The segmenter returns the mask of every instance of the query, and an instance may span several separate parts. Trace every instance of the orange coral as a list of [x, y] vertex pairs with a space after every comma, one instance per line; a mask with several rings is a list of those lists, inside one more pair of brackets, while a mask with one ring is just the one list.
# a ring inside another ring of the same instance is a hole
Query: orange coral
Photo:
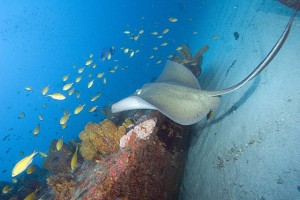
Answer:
[[56, 196], [56, 198], [61, 199], [70, 199], [70, 195], [75, 189], [75, 176], [69, 173], [58, 173], [60, 174], [53, 175], [48, 178], [47, 179], [47, 183], [49, 187], [53, 190]]
[[80, 153], [86, 160], [93, 161], [102, 159], [103, 156], [115, 151], [119, 149], [119, 143], [120, 139], [126, 132], [126, 128], [123, 126], [118, 127], [110, 120], [106, 119], [98, 124], [93, 123], [89, 123], [85, 126], [85, 130], [80, 133], [79, 137], [82, 141], [82, 144], [80, 148]]

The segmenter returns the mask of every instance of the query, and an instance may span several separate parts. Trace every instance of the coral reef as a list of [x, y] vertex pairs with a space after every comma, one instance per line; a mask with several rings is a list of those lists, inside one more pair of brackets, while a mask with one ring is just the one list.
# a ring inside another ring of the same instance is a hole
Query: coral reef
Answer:
[[53, 174], [61, 173], [70, 170], [70, 166], [71, 158], [74, 152], [74, 148], [66, 143], [62, 146], [62, 149], [58, 151], [56, 150], [56, 146], [57, 140], [55, 139], [54, 138], [51, 142], [51, 144], [48, 150], [49, 154], [47, 158], [44, 160], [43, 165], [44, 168]]
[[195, 55], [194, 58], [192, 55], [188, 46], [189, 45], [183, 45], [176, 51], [183, 57], [181, 58], [176, 55], [172, 57], [172, 61], [182, 64], [192, 71], [193, 74], [197, 77], [198, 77], [201, 75], [202, 71], [201, 67], [203, 59], [202, 55], [207, 51], [209, 47], [206, 45], [199, 50], [198, 51]]
[[92, 161], [101, 160], [105, 156], [113, 152], [116, 152], [119, 148], [119, 144], [120, 138], [126, 133], [126, 129], [123, 125], [118, 127], [110, 120], [106, 119], [98, 124], [92, 123], [88, 123], [85, 127], [84, 131], [81, 132], [79, 136], [80, 140], [82, 140], [82, 144], [79, 151], [82, 156], [87, 160]]
[[47, 179], [47, 183], [48, 185], [52, 190], [55, 193], [56, 199], [61, 199], [61, 200], [65, 199], [69, 199], [71, 193], [74, 192], [75, 188], [75, 176], [69, 173], [58, 173], [60, 174], [53, 175], [48, 178]]
[[[147, 116], [142, 116], [138, 123], [126, 135], [133, 135], [128, 142], [124, 145], [122, 149], [119, 149], [119, 141], [116, 142], [114, 149], [118, 149], [101, 159], [94, 162], [86, 162], [82, 164], [66, 182], [60, 183], [61, 178], [56, 178], [48, 179], [48, 183], [51, 188], [57, 192], [49, 194], [48, 199], [177, 199], [179, 190], [180, 183], [183, 173], [185, 156], [187, 151], [188, 135], [188, 130], [176, 124], [158, 112], [154, 111]], [[64, 184], [71, 189], [62, 191], [60, 186]], [[62, 193], [64, 193], [64, 198], [60, 198]], [[102, 123], [98, 124], [98, 128], [102, 126]], [[115, 126], [114, 134], [118, 130]], [[87, 129], [91, 132], [90, 128]]]

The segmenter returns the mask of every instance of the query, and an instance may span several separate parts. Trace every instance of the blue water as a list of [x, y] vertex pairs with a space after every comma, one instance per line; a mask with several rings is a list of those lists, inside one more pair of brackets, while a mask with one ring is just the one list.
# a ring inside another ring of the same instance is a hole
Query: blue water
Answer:
[[[1, 143], [0, 147], [0, 181], [11, 181], [11, 169], [18, 161], [35, 150], [47, 153], [51, 140], [64, 137], [64, 141], [77, 138], [80, 132], [88, 122], [99, 122], [105, 117], [101, 112], [101, 107], [109, 105], [133, 93], [135, 90], [159, 75], [169, 54], [175, 53], [175, 48], [200, 36], [192, 34], [197, 26], [197, 21], [192, 20], [204, 4], [200, 2], [179, 0], [169, 1], [127, 1], [116, 0], [112, 1], [74, 1], [70, 2], [52, 1], [1, 1], [0, 12], [0, 103], [1, 107], [0, 120]], [[66, 95], [66, 100], [58, 101], [42, 95], [41, 91], [46, 85], [50, 86], [48, 94], [60, 92]], [[101, 49], [110, 47], [115, 46], [116, 52], [109, 61], [100, 59]], [[71, 97], [66, 91], [62, 91], [63, 84], [74, 82], [75, 90], [81, 93], [80, 98], [76, 98], [74, 93]], [[62, 129], [59, 123], [65, 109], [71, 113], [66, 129]], [[137, 41], [130, 40], [128, 36], [123, 33], [126, 29], [136, 34], [141, 30], [145, 30]], [[86, 67], [84, 62], [89, 59], [89, 54], [93, 54], [92, 58], [97, 65], [95, 69]], [[131, 58], [120, 49], [122, 47], [140, 51]], [[160, 39], [149, 33], [156, 31], [161, 35], [162, 31], [167, 28], [171, 30]], [[84, 109], [78, 116], [72, 113], [79, 104], [86, 104]], [[102, 79], [96, 79], [97, 73], [105, 73], [107, 84], [103, 84]], [[36, 139], [32, 132], [38, 124], [42, 125]], [[89, 100], [100, 91], [101, 97], [93, 103]], [[88, 112], [88, 108], [96, 105], [100, 107], [95, 113]], [[43, 159], [37, 155], [33, 162], [40, 165]], [[114, 74], [108, 71], [116, 65], [120, 65]], [[94, 78], [94, 84], [89, 90], [87, 86], [88, 82]], [[81, 82], [75, 84], [75, 77], [83, 76]], [[78, 74], [77, 69], [84, 66], [85, 70], [82, 74]], [[179, 20], [174, 24], [167, 19], [174, 17]], [[66, 82], [62, 81], [63, 76], [69, 74], [69, 78]], [[25, 112], [25, 118], [18, 118], [21, 112]], [[168, 45], [163, 47], [159, 46], [162, 42], [168, 42]], [[25, 91], [26, 86], [32, 87], [32, 91]], [[38, 119], [39, 115], [43, 115], [43, 122]], [[157, 51], [152, 50], [154, 46], [159, 47]], [[155, 55], [155, 59], [149, 59], [150, 55]], [[159, 64], [154, 64], [159, 60], [163, 61]], [[92, 73], [92, 77], [88, 78], [88, 73]], [[125, 66], [129, 66], [124, 70], [120, 70]]]

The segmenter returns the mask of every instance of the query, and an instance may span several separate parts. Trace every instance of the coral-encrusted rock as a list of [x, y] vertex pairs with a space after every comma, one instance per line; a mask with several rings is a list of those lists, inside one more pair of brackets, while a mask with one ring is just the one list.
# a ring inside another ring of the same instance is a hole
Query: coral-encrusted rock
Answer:
[[105, 120], [98, 124], [93, 123], [89, 123], [85, 126], [85, 130], [80, 133], [79, 137], [82, 141], [82, 144], [80, 148], [80, 153], [85, 159], [90, 161], [101, 160], [104, 156], [116, 151], [119, 149], [119, 143], [120, 139], [126, 132], [126, 128], [123, 126], [118, 127], [110, 120]]
[[52, 190], [55, 193], [56, 199], [60, 199], [61, 200], [66, 199], [70, 199], [70, 194], [74, 191], [75, 187], [75, 179], [73, 175], [69, 173], [58, 173], [60, 174], [49, 176], [51, 177], [47, 178], [47, 183], [48, 185]]
[[71, 146], [67, 144], [64, 144], [61, 150], [57, 151], [56, 149], [56, 145], [57, 141], [56, 139], [52, 140], [52, 141], [48, 151], [49, 153], [48, 157], [44, 160], [43, 165], [44, 168], [53, 174], [61, 173], [66, 172], [69, 170], [70, 170], [70, 164], [73, 153], [74, 152]]

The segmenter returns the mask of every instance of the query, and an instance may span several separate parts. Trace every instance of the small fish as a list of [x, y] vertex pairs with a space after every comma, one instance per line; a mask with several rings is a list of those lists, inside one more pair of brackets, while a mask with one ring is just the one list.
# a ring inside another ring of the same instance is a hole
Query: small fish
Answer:
[[37, 125], [37, 126], [33, 131], [34, 136], [36, 137], [37, 135], [40, 131], [40, 124]]
[[60, 120], [60, 124], [63, 125], [61, 124], [66, 124], [69, 119], [70, 115], [71, 114], [67, 114], [63, 116], [62, 116]]
[[159, 64], [163, 61], [159, 60], [155, 63], [158, 64]]
[[158, 47], [153, 47], [153, 50], [156, 50], [154, 51], [158, 50]]
[[165, 34], [169, 32], [169, 29], [167, 28], [163, 30], [162, 34]]
[[149, 59], [153, 59], [154, 57], [154, 55], [153, 55], [149, 57]]
[[106, 84], [107, 82], [106, 76], [103, 80], [103, 84]]
[[207, 114], [207, 120], [209, 120], [213, 117], [214, 113], [215, 112], [211, 111]]
[[194, 35], [197, 35], [198, 33], [199, 32], [195, 31], [191, 33]]
[[78, 73], [82, 73], [84, 71], [84, 67], [78, 69]]
[[68, 90], [72, 87], [73, 83], [67, 83], [69, 84], [65, 84], [63, 87], [64, 92], [65, 91]]
[[109, 70], [110, 73], [113, 73], [117, 71], [114, 69]]
[[48, 96], [56, 100], [62, 100], [66, 99], [64, 95], [59, 93], [55, 93], [48, 95]]
[[93, 56], [93, 54], [91, 54], [90, 53], [89, 58], [92, 58]]
[[161, 46], [167, 46], [168, 44], [169, 43], [165, 42], [160, 45]]
[[91, 80], [88, 84], [87, 87], [90, 88], [93, 86], [94, 80], [95, 79]]
[[159, 39], [164, 38], [162, 37], [164, 36], [160, 35], [156, 37]]
[[99, 92], [97, 95], [91, 98], [91, 100], [92, 102], [99, 98], [101, 94]]
[[95, 106], [91, 107], [88, 111], [90, 112], [94, 112], [97, 108], [99, 106]]
[[75, 93], [76, 94], [76, 98], [80, 98], [80, 94], [77, 90]]
[[68, 74], [64, 76], [63, 77], [63, 81], [67, 81], [69, 77], [69, 74]]
[[129, 52], [129, 48], [125, 48], [124, 51], [124, 53], [128, 53]]
[[139, 53], [140, 50], [136, 50], [135, 53]]
[[47, 157], [49, 156], [45, 153], [43, 152], [38, 152], [41, 156], [46, 158]]
[[97, 78], [102, 78], [104, 74], [105, 73], [99, 73], [97, 76]]
[[72, 157], [71, 162], [71, 167], [72, 171], [74, 171], [77, 165], [77, 155], [78, 147], [77, 145], [75, 152]]
[[109, 48], [103, 48], [101, 51], [101, 59], [104, 60], [107, 58], [109, 61], [111, 58], [113, 54], [114, 56], [115, 51], [115, 47], [113, 46]]
[[168, 19], [170, 22], [174, 22], [173, 23], [178, 21], [178, 19], [176, 18], [171, 17]]
[[40, 114], [38, 117], [39, 120], [42, 121], [44, 120], [43, 116]]
[[14, 184], [18, 182], [16, 178], [12, 178], [11, 180], [13, 184], [14, 182]]
[[170, 54], [166, 57], [170, 59], [174, 56]]
[[36, 165], [32, 165], [28, 167], [26, 171], [27, 174], [31, 174], [35, 171], [36, 167]]
[[21, 112], [18, 118], [20, 119], [25, 117], [25, 113], [23, 112]]
[[139, 35], [137, 35], [133, 37], [133, 40], [136, 41], [139, 39]]
[[73, 94], [74, 90], [74, 88], [73, 88], [68, 91], [68, 95], [71, 96]]
[[137, 33], [140, 35], [144, 33], [144, 30], [141, 30]]
[[183, 49], [184, 48], [180, 46], [175, 49], [178, 51], [179, 51]]
[[6, 194], [10, 192], [12, 190], [12, 186], [10, 185], [5, 185], [2, 190], [2, 194]]
[[34, 200], [36, 198], [36, 194], [38, 190], [37, 188], [36, 190], [29, 194], [23, 199], [26, 200]]
[[91, 78], [92, 77], [92, 73], [89, 73], [88, 78]]
[[130, 58], [132, 58], [134, 54], [134, 51], [130, 52]]
[[211, 37], [211, 40], [215, 40], [220, 36], [217, 35], [215, 35]]
[[12, 171], [12, 177], [14, 177], [20, 174], [27, 169], [27, 168], [31, 163], [34, 157], [38, 152], [35, 152], [35, 150], [32, 154], [24, 158], [17, 163], [14, 167]]
[[32, 91], [32, 87], [31, 86], [27, 86], [26, 85], [25, 90], [30, 91]]
[[92, 68], [96, 68], [98, 66], [94, 63], [92, 67]]
[[127, 34], [130, 34], [130, 31], [127, 30], [122, 33], [129, 35]]
[[65, 129], [67, 126], [66, 122], [65, 124], [61, 124], [62, 129]]
[[46, 95], [47, 94], [49, 89], [49, 85], [48, 85], [42, 89], [42, 95]]
[[83, 76], [80, 76], [76, 78], [75, 81], [77, 83], [81, 81], [82, 77]]
[[154, 35], [158, 35], [158, 32], [151, 32], [150, 34]]
[[62, 149], [63, 145], [63, 137], [59, 139], [56, 144], [56, 150], [59, 151]]
[[86, 104], [81, 105], [80, 103], [78, 106], [78, 107], [75, 108], [74, 113], [75, 114], [79, 114], [83, 109], [85, 105]]
[[93, 61], [94, 60], [87, 60], [85, 64], [85, 65], [89, 66]]

